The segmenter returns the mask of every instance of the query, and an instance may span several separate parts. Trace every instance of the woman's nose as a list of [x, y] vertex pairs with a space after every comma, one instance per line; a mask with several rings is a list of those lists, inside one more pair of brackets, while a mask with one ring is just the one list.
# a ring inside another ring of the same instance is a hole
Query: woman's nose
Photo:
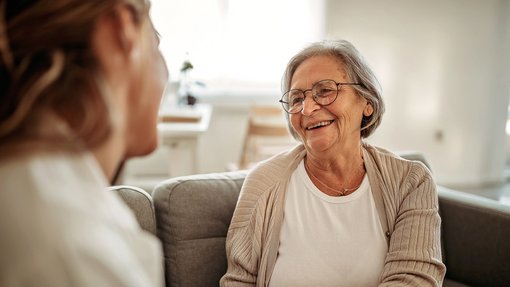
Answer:
[[313, 97], [310, 90], [310, 95], [309, 93], [307, 97], [305, 94], [305, 100], [304, 98], [303, 105], [302, 114], [307, 116], [311, 114], [314, 111], [320, 108], [320, 105], [317, 104], [313, 98]]

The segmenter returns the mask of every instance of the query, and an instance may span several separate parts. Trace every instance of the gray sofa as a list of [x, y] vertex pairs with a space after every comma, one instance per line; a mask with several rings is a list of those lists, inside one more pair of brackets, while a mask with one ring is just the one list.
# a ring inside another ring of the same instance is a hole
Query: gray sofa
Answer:
[[[157, 186], [153, 192], [157, 230], [157, 235], [163, 243], [165, 259], [166, 285], [183, 287], [218, 286], [219, 279], [226, 272], [225, 238], [241, 187], [246, 176], [245, 172], [228, 172], [222, 173], [188, 176], [170, 179]], [[442, 232], [443, 258], [448, 269], [444, 286], [510, 286], [510, 207], [491, 200], [457, 191], [439, 187], [439, 200], [442, 219]], [[151, 209], [140, 212], [140, 208], [132, 206], [143, 223]], [[129, 192], [129, 188], [123, 187], [124, 192]], [[129, 205], [133, 205], [133, 201], [127, 201]]]

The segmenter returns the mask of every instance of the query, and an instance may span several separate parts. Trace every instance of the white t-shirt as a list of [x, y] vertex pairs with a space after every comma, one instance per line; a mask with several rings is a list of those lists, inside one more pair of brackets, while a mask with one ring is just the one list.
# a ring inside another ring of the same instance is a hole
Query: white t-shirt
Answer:
[[321, 192], [308, 177], [302, 160], [291, 177], [286, 196], [284, 215], [276, 264], [272, 274], [269, 286], [274, 287], [293, 286], [291, 287], [310, 286], [324, 287], [329, 286], [341, 287], [370, 286], [377, 286], [379, 277], [382, 271], [387, 251], [387, 244], [376, 208], [367, 175], [360, 186], [355, 192], [346, 196], [337, 197], [329, 196]]
[[105, 190], [108, 184], [95, 159], [89, 154], [74, 155], [58, 154], [25, 157], [0, 163], [0, 287], [19, 286], [163, 286], [163, 261], [161, 245], [156, 238], [139, 227], [133, 214], [115, 194]]

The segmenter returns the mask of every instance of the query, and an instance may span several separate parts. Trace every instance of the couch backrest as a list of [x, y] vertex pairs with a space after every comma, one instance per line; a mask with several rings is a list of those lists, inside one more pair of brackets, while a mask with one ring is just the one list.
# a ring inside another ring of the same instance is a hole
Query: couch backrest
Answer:
[[[219, 285], [219, 280], [226, 271], [225, 238], [246, 172], [231, 172], [180, 177], [168, 180], [157, 186], [153, 193], [153, 198], [156, 210], [157, 232], [164, 245], [166, 286], [210, 287]], [[495, 201], [439, 187], [439, 201], [442, 223], [443, 259], [447, 267], [447, 278], [451, 279], [444, 286], [460, 286], [456, 282], [476, 286], [508, 286], [510, 279], [510, 207], [500, 204]]]
[[442, 241], [444, 252], [444, 261], [447, 267], [447, 278], [473, 286], [510, 286], [510, 207], [489, 199], [438, 186], [440, 211], [442, 220]]
[[171, 179], [157, 186], [153, 192], [153, 197], [156, 209], [157, 233], [162, 241], [165, 255], [165, 266], [166, 286], [177, 286], [210, 287], [219, 285], [219, 280], [226, 271], [227, 265], [226, 261], [225, 240], [240, 190], [246, 174], [242, 172], [223, 173], [191, 176]]

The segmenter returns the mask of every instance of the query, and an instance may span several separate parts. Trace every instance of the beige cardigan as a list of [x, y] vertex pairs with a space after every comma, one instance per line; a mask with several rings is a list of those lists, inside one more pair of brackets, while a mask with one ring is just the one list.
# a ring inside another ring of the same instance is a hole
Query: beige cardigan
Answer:
[[[383, 228], [386, 232], [389, 246], [379, 286], [441, 286], [446, 270], [441, 258], [440, 233], [440, 217], [438, 213], [438, 202], [436, 186], [428, 170], [422, 163], [403, 159], [383, 149], [363, 144], [363, 154], [367, 173]], [[306, 153], [303, 146], [300, 145], [290, 151], [280, 154], [256, 166], [245, 180], [227, 235], [226, 248], [228, 263], [227, 273], [221, 278], [220, 287], [242, 286], [267, 287], [276, 261], [284, 209], [285, 195], [290, 177]]]

